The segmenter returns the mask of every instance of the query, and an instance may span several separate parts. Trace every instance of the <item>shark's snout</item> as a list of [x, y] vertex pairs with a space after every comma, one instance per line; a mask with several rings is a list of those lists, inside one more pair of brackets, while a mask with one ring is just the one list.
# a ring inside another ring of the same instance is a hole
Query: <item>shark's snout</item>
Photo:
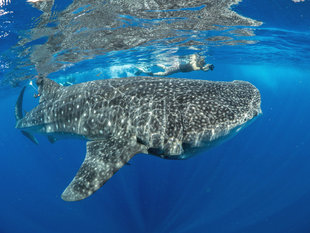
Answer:
[[253, 111], [252, 115], [253, 113], [253, 118], [254, 118], [260, 115], [261, 113], [262, 115], [261, 104], [261, 96], [259, 91], [255, 86], [254, 88], [254, 93], [251, 104], [252, 106]]

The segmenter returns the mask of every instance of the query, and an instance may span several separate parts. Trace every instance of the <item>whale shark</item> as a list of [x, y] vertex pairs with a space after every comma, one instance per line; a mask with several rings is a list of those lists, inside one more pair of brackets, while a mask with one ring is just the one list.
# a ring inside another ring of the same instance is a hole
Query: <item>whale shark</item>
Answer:
[[37, 77], [36, 82], [38, 89], [39, 102], [36, 107], [24, 115], [22, 108], [23, 97], [25, 88], [22, 89], [15, 105], [16, 127], [34, 143], [38, 143], [33, 134], [38, 133], [47, 135], [50, 141], [53, 142], [64, 137], [79, 137], [86, 140], [87, 153], [84, 160], [76, 175], [61, 196], [64, 201], [76, 201], [81, 200], [91, 195], [107, 182], [111, 177], [135, 155], [140, 153], [154, 155], [166, 159], [186, 159], [202, 151], [212, 147], [234, 135], [261, 114], [261, 99], [259, 90], [249, 82], [243, 81], [236, 81], [228, 82], [191, 79], [152, 77], [135, 77], [99, 80], [86, 82], [69, 86], [63, 86], [52, 80], [45, 77]]

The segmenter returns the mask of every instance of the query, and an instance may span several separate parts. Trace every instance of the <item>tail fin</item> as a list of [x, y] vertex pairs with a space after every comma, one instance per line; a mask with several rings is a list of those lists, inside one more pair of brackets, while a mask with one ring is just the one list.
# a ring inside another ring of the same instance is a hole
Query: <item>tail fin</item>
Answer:
[[[24, 91], [25, 91], [26, 87], [23, 87], [23, 88], [20, 93], [15, 106], [15, 117], [17, 122], [23, 118], [23, 114], [22, 107]], [[23, 130], [21, 130], [22, 134], [24, 135], [34, 143], [37, 144], [39, 144], [36, 138], [30, 133]]]
[[26, 87], [23, 87], [23, 88], [20, 93], [15, 106], [15, 115], [16, 121], [18, 121], [23, 118], [22, 106], [23, 100], [24, 90], [25, 92]]

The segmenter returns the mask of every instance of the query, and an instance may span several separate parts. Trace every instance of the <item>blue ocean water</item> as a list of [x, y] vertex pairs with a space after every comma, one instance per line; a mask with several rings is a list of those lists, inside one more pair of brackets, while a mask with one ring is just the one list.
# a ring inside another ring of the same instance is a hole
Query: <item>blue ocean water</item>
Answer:
[[[254, 84], [261, 92], [263, 114], [252, 124], [228, 141], [188, 160], [177, 161], [165, 160], [153, 156], [137, 155], [110, 180], [92, 196], [82, 201], [70, 203], [62, 200], [59, 196], [75, 174], [83, 160], [86, 150], [84, 141], [69, 139], [50, 144], [46, 138], [39, 135], [39, 145], [33, 144], [15, 128], [14, 107], [21, 86], [28, 85], [29, 80], [20, 79], [16, 85], [16, 78], [25, 77], [19, 74], [21, 69], [27, 76], [40, 68], [31, 46], [46, 43], [44, 37], [29, 42], [22, 48], [30, 48], [30, 55], [21, 53], [15, 45], [28, 36], [28, 30], [40, 27], [32, 24], [42, 13], [28, 3], [13, 0], [0, 7], [0, 25], [1, 72], [0, 129], [1, 160], [0, 164], [1, 190], [0, 233], [34, 233], [90, 232], [129, 233], [133, 232], [214, 233], [305, 233], [310, 232], [310, 168], [310, 126], [309, 122], [310, 108], [310, 58], [309, 53], [310, 1], [295, 3], [289, 0], [271, 1], [264, 0], [244, 1], [232, 7], [237, 13], [265, 23], [253, 29], [255, 34], [250, 38], [257, 43], [244, 44], [218, 43], [208, 47], [208, 58], [215, 66], [214, 71], [205, 73], [201, 71], [174, 74], [173, 77], [231, 81], [236, 80], [245, 80]], [[132, 62], [146, 52], [134, 46], [129, 49], [113, 49], [88, 60], [66, 61], [71, 65], [66, 69], [60, 69], [49, 73], [49, 77], [59, 81], [71, 81], [72, 77], [75, 82], [130, 75]], [[34, 106], [33, 89], [29, 85], [24, 101], [26, 110]], [[71, 2], [55, 2], [53, 12], [64, 12]], [[147, 54], [140, 59], [148, 61], [153, 59]], [[187, 50], [180, 49], [178, 55], [188, 54]], [[166, 47], [158, 56], [166, 54]], [[150, 44], [153, 50], [158, 44]], [[62, 51], [69, 48], [63, 46]]]

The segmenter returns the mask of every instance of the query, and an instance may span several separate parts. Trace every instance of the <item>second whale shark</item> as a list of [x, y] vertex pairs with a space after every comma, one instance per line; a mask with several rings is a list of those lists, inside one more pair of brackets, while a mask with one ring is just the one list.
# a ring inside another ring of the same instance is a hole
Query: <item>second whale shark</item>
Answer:
[[48, 78], [38, 77], [36, 81], [40, 97], [39, 104], [24, 116], [22, 108], [23, 96], [25, 88], [21, 91], [15, 107], [16, 127], [22, 131], [25, 136], [37, 143], [33, 133], [39, 133], [46, 134], [52, 142], [63, 136], [78, 136], [87, 140], [87, 151], [85, 159], [76, 175], [62, 195], [62, 199], [68, 201], [75, 201], [84, 199], [96, 191], [136, 154], [141, 153], [154, 155], [167, 159], [185, 159], [202, 150], [207, 149], [234, 135], [242, 128], [258, 116], [261, 112], [261, 100], [259, 90], [249, 82], [241, 81], [226, 82], [168, 78], [148, 77], [135, 77], [92, 81], [65, 87]]

